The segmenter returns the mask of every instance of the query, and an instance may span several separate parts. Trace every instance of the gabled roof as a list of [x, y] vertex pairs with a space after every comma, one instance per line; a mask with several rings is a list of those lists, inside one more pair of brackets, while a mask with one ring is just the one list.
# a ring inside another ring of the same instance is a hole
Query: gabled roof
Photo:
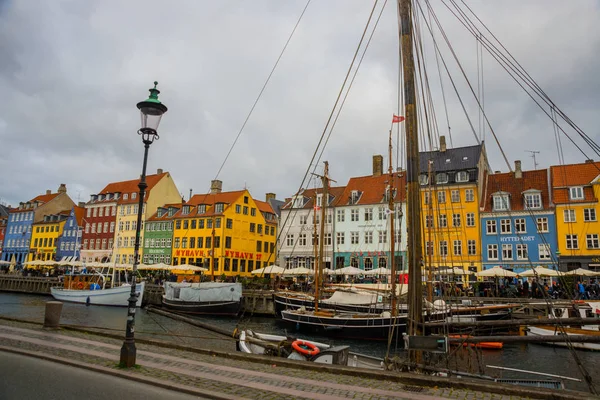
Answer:
[[49, 193], [51, 194], [47, 194], [39, 195], [33, 199], [28, 202], [32, 203], [37, 202], [43, 204], [47, 203], [52, 200], [59, 195], [61, 194], [59, 193]]
[[[174, 217], [168, 215], [168, 212], [159, 217], [158, 214], [158, 209], [151, 217], [146, 220], [149, 221], [164, 221], [172, 219]], [[169, 209], [171, 207], [177, 208], [179, 210], [181, 209], [183, 205], [188, 203], [183, 202], [181, 203], [176, 203], [166, 204], [160, 207], [161, 208]]]
[[203, 204], [207, 205], [211, 205], [219, 203], [230, 204], [234, 202], [247, 191], [245, 190], [236, 191], [224, 192], [213, 194], [209, 193], [205, 194], [197, 194], [193, 196], [186, 204], [195, 206]]
[[459, 171], [477, 168], [478, 163], [480, 158], [483, 146], [482, 144], [478, 144], [478, 145], [454, 148], [448, 148], [443, 152], [438, 150], [419, 153], [420, 173], [428, 173], [428, 164], [430, 160], [433, 161], [432, 170], [436, 172]]
[[83, 220], [85, 213], [85, 207], [74, 206], [74, 211], [76, 222], [78, 226], [83, 226]]
[[[139, 190], [138, 185], [141, 179], [139, 179], [109, 183], [103, 190], [98, 193], [103, 195], [115, 193], [122, 193], [116, 201], [119, 204], [131, 204], [139, 202], [139, 198], [132, 199], [130, 194], [134, 193], [139, 194]], [[146, 175], [146, 181], [147, 185], [146, 192], [146, 198], [153, 187], [164, 177], [169, 175], [169, 172], [164, 172], [160, 174]], [[114, 197], [109, 200], [105, 199], [101, 202], [115, 202]], [[128, 199], [124, 201], [123, 194], [128, 194]], [[98, 199], [94, 204], [100, 202]]]
[[[339, 206], [350, 205], [350, 201], [353, 191], [359, 191], [359, 200], [352, 205], [383, 204], [387, 203], [384, 198], [390, 179], [389, 174], [384, 174], [379, 176], [375, 176], [371, 175], [367, 176], [350, 178], [343, 192], [334, 205]], [[396, 172], [394, 178], [393, 187], [396, 188], [397, 193], [394, 199], [395, 202], [401, 202], [405, 201], [406, 195], [406, 174], [403, 172]]]
[[[305, 198], [303, 209], [312, 209], [314, 206], [314, 200], [317, 194], [322, 194], [324, 189], [320, 188], [318, 189], [306, 189], [299, 194]], [[345, 187], [330, 187], [328, 190], [330, 198], [333, 196], [333, 199], [329, 205], [332, 206], [334, 205], [339, 197], [344, 191]], [[294, 197], [283, 205], [282, 209], [291, 209], [294, 201]]]
[[600, 175], [600, 162], [585, 162], [587, 163], [572, 164], [568, 165], [555, 166], [551, 166], [552, 188], [564, 187], [582, 186], [591, 184], [593, 180]]
[[525, 210], [525, 206], [523, 196], [523, 192], [530, 190], [538, 190], [541, 192], [542, 204], [542, 209], [547, 210], [551, 208], [550, 203], [548, 183], [548, 170], [544, 169], [542, 170], [522, 171], [522, 178], [516, 178], [514, 172], [490, 174], [487, 178], [486, 189], [483, 207], [483, 212], [493, 212], [493, 194], [501, 192], [510, 194], [510, 211], [520, 211]]
[[258, 209], [262, 212], [270, 213], [271, 214], [276, 215], [276, 214], [271, 205], [267, 202], [262, 201], [258, 200], [254, 200], [257, 205]]

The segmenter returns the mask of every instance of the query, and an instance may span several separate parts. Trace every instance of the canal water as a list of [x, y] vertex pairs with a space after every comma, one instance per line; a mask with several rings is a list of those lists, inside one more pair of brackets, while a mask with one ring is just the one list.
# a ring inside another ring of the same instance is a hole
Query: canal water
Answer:
[[[559, 375], [580, 379], [582, 382], [564, 381], [567, 388], [587, 391], [587, 386], [584, 382], [573, 353], [567, 349], [534, 344], [508, 344], [501, 350], [485, 350], [480, 353], [466, 349], [458, 351], [449, 364], [442, 363], [438, 366], [466, 371], [479, 372], [482, 366], [486, 375], [511, 379], [554, 379], [535, 375], [491, 369], [487, 366], [499, 366]], [[135, 327], [136, 337], [170, 341], [180, 344], [225, 351], [235, 351], [235, 341], [231, 338], [227, 338], [187, 324], [140, 309], [136, 315]], [[124, 333], [126, 322], [126, 308], [91, 306], [64, 303], [60, 324], [100, 329], [117, 334]], [[46, 301], [53, 300], [48, 296], [6, 293], [0, 292], [0, 316], [43, 322]], [[275, 319], [265, 317], [241, 318], [196, 317], [201, 321], [233, 332], [234, 328], [250, 329], [263, 333], [295, 335]], [[352, 351], [380, 357], [386, 356], [387, 346], [385, 342], [362, 341], [358, 340], [346, 341], [334, 341], [324, 337], [303, 335], [301, 337], [335, 345], [347, 344], [351, 346]], [[576, 350], [577, 357], [600, 389], [600, 352]], [[398, 354], [402, 356], [402, 350], [397, 350]], [[393, 344], [390, 352], [394, 354]]]

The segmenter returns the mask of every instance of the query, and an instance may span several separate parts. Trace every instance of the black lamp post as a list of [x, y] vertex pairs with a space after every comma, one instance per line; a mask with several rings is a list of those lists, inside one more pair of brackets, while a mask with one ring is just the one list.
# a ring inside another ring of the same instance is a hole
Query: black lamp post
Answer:
[[141, 127], [138, 132], [142, 137], [142, 141], [145, 147], [141, 178], [138, 185], [139, 189], [139, 198], [135, 241], [134, 250], [134, 259], [131, 284], [131, 292], [128, 301], [128, 309], [126, 331], [125, 339], [121, 349], [120, 360], [120, 366], [129, 368], [134, 366], [136, 361], [136, 351], [134, 335], [134, 328], [136, 305], [139, 295], [136, 291], [136, 275], [139, 259], [140, 237], [145, 191], [147, 187], [146, 178], [146, 170], [149, 146], [159, 138], [157, 131], [162, 115], [167, 111], [167, 107], [158, 100], [159, 91], [156, 87], [158, 82], [154, 81], [154, 88], [149, 89], [150, 93], [149, 98], [136, 104], [141, 114]]

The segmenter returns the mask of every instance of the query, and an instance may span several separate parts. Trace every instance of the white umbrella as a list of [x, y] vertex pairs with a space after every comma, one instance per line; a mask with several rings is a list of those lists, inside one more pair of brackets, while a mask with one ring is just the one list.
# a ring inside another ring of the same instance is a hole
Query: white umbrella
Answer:
[[367, 271], [364, 272], [365, 275], [391, 275], [391, 270], [387, 268], [383, 267], [385, 268], [378, 268]]
[[303, 267], [298, 267], [296, 268], [290, 269], [286, 269], [284, 273], [282, 274], [287, 275], [305, 275], [314, 274], [314, 271], [310, 269]]
[[559, 276], [560, 274], [558, 271], [550, 269], [540, 266], [539, 266], [532, 269], [530, 269], [522, 273], [517, 274], [522, 277], [547, 276], [550, 277]]
[[173, 267], [164, 263], [161, 262], [161, 263], [152, 264], [153, 269], [157, 269], [166, 270], [172, 269]]
[[503, 268], [499, 266], [495, 266], [495, 267], [485, 270], [482, 271], [475, 274], [478, 277], [515, 277], [518, 275], [517, 274], [511, 271], [504, 269]]
[[467, 273], [464, 269], [457, 267], [453, 267], [455, 268], [442, 269], [438, 270], [436, 274], [445, 275], [460, 275], [460, 276], [464, 275], [468, 275], [468, 271]]
[[200, 267], [193, 265], [187, 264], [183, 264], [181, 265], [173, 266], [173, 269], [177, 270], [190, 271], [207, 271], [208, 269], [201, 267]]
[[352, 266], [348, 266], [346, 267], [334, 270], [332, 274], [339, 275], [355, 275], [364, 274], [364, 271], [358, 268]]
[[327, 275], [331, 275], [335, 273], [335, 270], [333, 270], [328, 268], [324, 268], [322, 272], [323, 272], [323, 274]]
[[280, 267], [276, 265], [271, 265], [266, 267], [255, 270], [254, 269], [251, 273], [256, 275], [259, 274], [281, 274], [285, 273], [285, 268]]
[[597, 272], [581, 268], [579, 268], [565, 273], [565, 275], [582, 276], [599, 276], [600, 272]]
[[23, 265], [32, 266], [38, 266], [43, 264], [45, 262], [41, 260], [31, 260], [33, 261], [28, 261], [23, 263]]
[[9, 265], [12, 264], [8, 261], [6, 261], [0, 260], [0, 265]]

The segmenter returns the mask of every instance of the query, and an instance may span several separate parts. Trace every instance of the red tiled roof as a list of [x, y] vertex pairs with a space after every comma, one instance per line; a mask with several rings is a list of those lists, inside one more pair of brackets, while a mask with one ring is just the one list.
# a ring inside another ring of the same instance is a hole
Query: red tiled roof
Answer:
[[[302, 192], [302, 196], [303, 196], [309, 200], [304, 204], [303, 209], [310, 209], [314, 207], [314, 200], [317, 194], [323, 193], [322, 187], [317, 189], [307, 189]], [[344, 191], [345, 187], [330, 187], [328, 191], [329, 195], [333, 196], [333, 200], [330, 205], [331, 207], [335, 204], [339, 197]], [[293, 201], [292, 199], [286, 203], [281, 209], [290, 209]]]
[[[349, 205], [352, 191], [357, 190], [360, 194], [359, 201], [355, 204], [360, 205], [384, 203], [384, 198], [390, 178], [388, 174], [384, 174], [380, 176], [367, 176], [350, 178], [348, 183], [335, 205], [338, 206]], [[393, 186], [397, 189], [397, 194], [395, 198], [395, 202], [401, 202], [405, 200], [406, 196], [406, 174], [403, 172], [395, 173]]]
[[266, 202], [258, 200], [254, 200], [257, 205], [259, 210], [262, 212], [270, 213], [275, 215], [275, 212], [272, 207], [268, 202]]
[[[137, 179], [110, 183], [101, 191], [97, 194], [122, 193], [117, 201], [118, 204], [127, 204], [139, 202], [139, 198], [132, 199], [130, 194], [134, 193], [139, 194], [139, 190], [138, 185], [141, 179]], [[146, 198], [153, 187], [164, 177], [169, 175], [168, 171], [160, 174], [146, 175], [146, 181], [147, 185], [146, 192]], [[123, 199], [123, 194], [128, 194], [128, 200]], [[110, 200], [102, 200], [105, 201], [115, 202], [114, 197]]]
[[491, 212], [493, 204], [493, 194], [499, 192], [505, 192], [510, 194], [510, 207], [511, 211], [517, 211], [524, 210], [524, 200], [522, 196], [523, 192], [531, 189], [540, 190], [542, 199], [542, 209], [549, 209], [550, 202], [548, 185], [547, 170], [543, 170], [523, 171], [520, 179], [515, 178], [514, 172], [504, 173], [490, 174], [487, 179], [487, 185], [484, 197], [484, 212]]
[[83, 226], [83, 221], [85, 213], [86, 212], [84, 207], [74, 206], [74, 210], [75, 214], [76, 222], [78, 226]]
[[559, 187], [582, 186], [590, 184], [594, 179], [600, 175], [600, 162], [585, 162], [587, 163], [572, 164], [568, 165], [556, 166], [551, 166], [552, 187], [555, 188]]
[[597, 200], [594, 195], [593, 189], [590, 185], [585, 187], [583, 187], [584, 199], [578, 200], [571, 200], [569, 194], [569, 188], [561, 188], [553, 189], [553, 201], [555, 204], [578, 203], [585, 203], [596, 202]]
[[50, 193], [52, 194], [47, 194], [39, 195], [33, 199], [28, 202], [32, 203], [37, 202], [43, 203], [41, 204], [47, 203], [52, 200], [60, 194], [61, 193]]
[[[168, 212], [166, 212], [160, 217], [158, 217], [158, 209], [149, 219], [148, 217], [148, 221], [161, 221], [168, 220], [174, 217], [168, 217]], [[164, 208], [168, 209], [170, 207], [174, 207], [178, 209], [179, 210], [185, 204], [187, 203], [183, 202], [181, 203], [177, 203], [165, 204], [160, 208]]]

